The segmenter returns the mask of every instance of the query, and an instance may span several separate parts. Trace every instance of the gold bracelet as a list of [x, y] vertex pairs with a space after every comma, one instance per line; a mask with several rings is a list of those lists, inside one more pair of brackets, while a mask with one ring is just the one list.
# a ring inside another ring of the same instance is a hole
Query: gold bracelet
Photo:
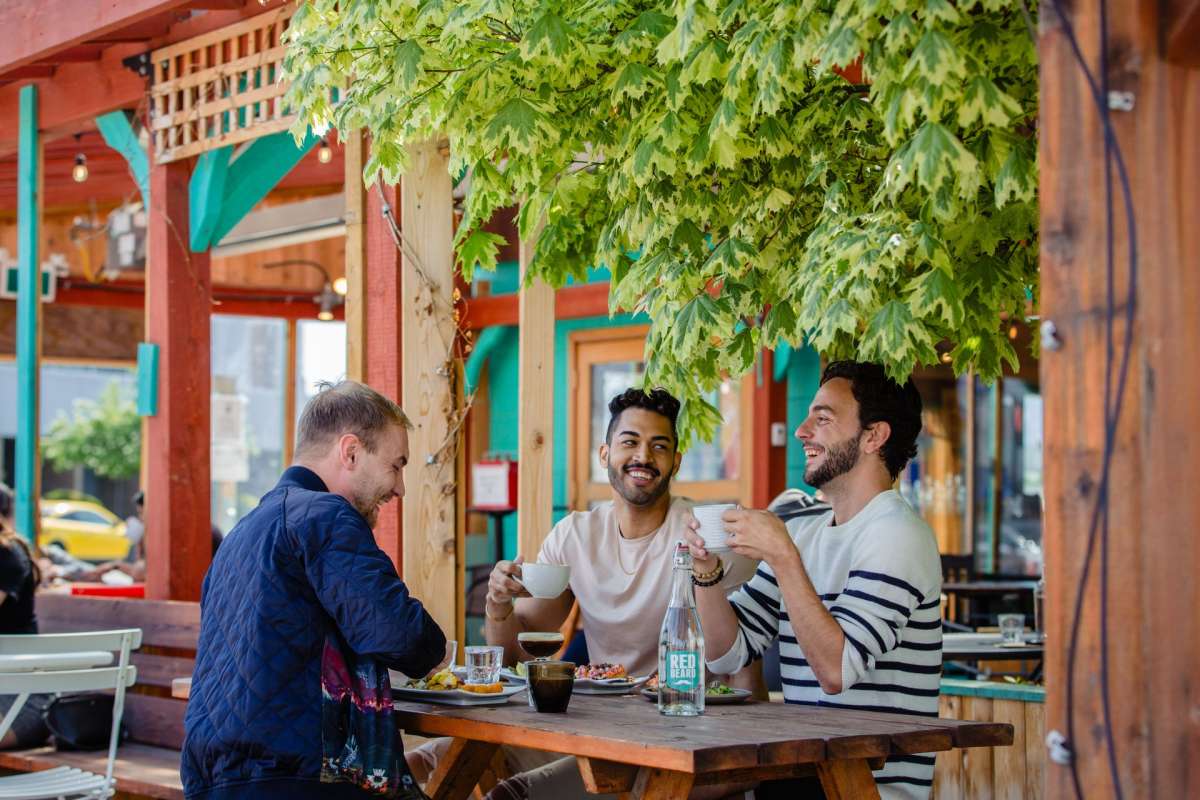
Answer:
[[515, 601], [511, 599], [508, 605], [508, 611], [503, 617], [497, 617], [490, 614], [487, 607], [488, 601], [485, 600], [485, 618], [494, 622], [504, 622], [510, 617], [511, 617], [515, 608]]
[[709, 572], [701, 573], [696, 573], [693, 568], [693, 579], [701, 581], [706, 581], [711, 580], [723, 572], [724, 566], [720, 558], [718, 558], [717, 566]]

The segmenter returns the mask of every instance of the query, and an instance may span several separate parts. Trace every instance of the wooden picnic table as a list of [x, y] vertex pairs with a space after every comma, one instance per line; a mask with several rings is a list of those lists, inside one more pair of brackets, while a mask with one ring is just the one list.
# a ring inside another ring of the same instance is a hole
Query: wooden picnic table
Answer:
[[942, 657], [944, 661], [1010, 660], [1027, 659], [1042, 660], [1044, 653], [1044, 643], [1025, 642], [1020, 646], [1005, 646], [1001, 634], [979, 633], [944, 633], [943, 638]]
[[539, 714], [517, 700], [498, 706], [445, 706], [409, 701], [396, 701], [397, 722], [407, 733], [455, 738], [425, 790], [433, 800], [466, 799], [501, 745], [519, 746], [576, 756], [586, 788], [593, 793], [631, 792], [634, 798], [685, 798], [693, 786], [817, 776], [829, 800], [880, 797], [870, 769], [879, 768], [888, 755], [928, 753], [956, 748], [1012, 745], [1012, 725], [773, 703], [758, 703], [712, 707], [697, 719], [661, 716], [654, 705], [637, 696], [575, 696], [566, 714]]

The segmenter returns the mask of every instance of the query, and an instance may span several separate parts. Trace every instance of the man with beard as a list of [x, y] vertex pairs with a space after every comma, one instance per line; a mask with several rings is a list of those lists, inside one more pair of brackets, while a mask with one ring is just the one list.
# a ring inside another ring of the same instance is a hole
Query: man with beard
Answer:
[[[692, 502], [670, 495], [670, 483], [682, 461], [675, 427], [681, 404], [666, 391], [630, 389], [609, 401], [610, 420], [605, 441], [597, 451], [613, 489], [612, 500], [588, 511], [573, 512], [555, 525], [539, 552], [537, 562], [570, 565], [570, 587], [555, 599], [532, 599], [515, 579], [521, 576], [522, 558], [497, 564], [490, 577], [486, 608], [485, 634], [489, 644], [504, 645], [509, 661], [519, 656], [518, 633], [558, 631], [577, 600], [590, 662], [624, 665], [630, 675], [647, 675], [657, 668], [658, 635], [670, 599], [673, 545], [687, 536]], [[575, 759], [510, 748], [507, 752], [510, 766], [525, 771], [501, 783], [488, 795], [491, 800], [567, 800], [590, 797], [583, 786]], [[735, 556], [729, 561], [723, 586], [730, 590], [753, 575], [755, 562]], [[708, 787], [692, 796], [723, 796], [725, 789]]]
[[[731, 597], [695, 577], [697, 604], [706, 638], [706, 656], [710, 671], [729, 674], [749, 663], [778, 637], [784, 698], [789, 703], [937, 716], [941, 666], [940, 564], [933, 532], [892, 487], [899, 472], [916, 453], [916, 440], [921, 428], [921, 399], [910, 378], [901, 387], [874, 364], [835, 362], [827, 366], [807, 417], [796, 431], [807, 458], [805, 481], [823, 492], [833, 510], [816, 516], [799, 516], [786, 524], [768, 511], [738, 510], [725, 513], [732, 551], [762, 561], [755, 576]], [[932, 783], [933, 755], [893, 756], [875, 776], [882, 798], [928, 798]], [[703, 540], [693, 531], [688, 535], [696, 574], [719, 570], [718, 559], [704, 549]], [[802, 788], [792, 783], [759, 786], [758, 798], [803, 796]]]
[[382, 505], [405, 494], [402, 472], [408, 460], [408, 419], [398, 405], [363, 384], [346, 381], [323, 389], [306, 405], [298, 424], [295, 460], [272, 490], [227, 534], [204, 581], [201, 600], [201, 626], [190, 698], [186, 713], [181, 772], [187, 800], [421, 797], [408, 770], [392, 715], [387, 666], [410, 675], [424, 675], [444, 658], [446, 637], [418, 600], [411, 598], [388, 557], [378, 547], [371, 531]]

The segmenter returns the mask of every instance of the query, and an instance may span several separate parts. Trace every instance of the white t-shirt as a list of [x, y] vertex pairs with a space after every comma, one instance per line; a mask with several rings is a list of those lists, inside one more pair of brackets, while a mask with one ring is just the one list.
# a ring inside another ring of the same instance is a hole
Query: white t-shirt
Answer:
[[[797, 641], [776, 576], [768, 564], [760, 564], [753, 578], [729, 598], [739, 621], [739, 633], [730, 652], [707, 664], [712, 672], [731, 673], [758, 656], [778, 637], [784, 698], [787, 703], [937, 716], [942, 660], [940, 560], [932, 530], [893, 489], [877, 494], [860, 512], [842, 525], [833, 526], [832, 512], [795, 517], [786, 524], [814, 588], [845, 634], [842, 668], [843, 691], [837, 695], [824, 694]], [[935, 758], [933, 754], [890, 756], [883, 769], [874, 773], [883, 800], [929, 798]]]
[[[674, 543], [685, 538], [686, 522], [693, 503], [683, 498], [673, 498], [664, 524], [651, 534], [634, 540], [622, 537], [611, 501], [586, 512], [573, 512], [557, 523], [543, 544], [537, 560], [543, 563], [565, 564], [571, 566], [570, 588], [579, 603], [590, 661], [623, 664], [631, 675], [646, 675], [657, 669], [658, 637], [670, 598]], [[753, 576], [757, 563], [728, 552], [721, 557], [727, 566], [723, 585], [729, 592]]]

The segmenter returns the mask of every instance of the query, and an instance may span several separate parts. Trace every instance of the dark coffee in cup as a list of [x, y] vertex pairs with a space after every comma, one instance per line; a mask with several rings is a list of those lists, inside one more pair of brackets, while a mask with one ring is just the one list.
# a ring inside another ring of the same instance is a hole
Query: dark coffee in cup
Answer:
[[551, 657], [562, 647], [564, 640], [562, 633], [558, 632], [541, 633], [537, 632], [523, 632], [518, 635], [518, 643], [521, 649], [531, 657], [537, 659], [543, 659]]
[[528, 664], [528, 689], [533, 706], [536, 711], [546, 713], [561, 713], [566, 712], [573, 689], [575, 665], [571, 662], [557, 661], [535, 661]]

